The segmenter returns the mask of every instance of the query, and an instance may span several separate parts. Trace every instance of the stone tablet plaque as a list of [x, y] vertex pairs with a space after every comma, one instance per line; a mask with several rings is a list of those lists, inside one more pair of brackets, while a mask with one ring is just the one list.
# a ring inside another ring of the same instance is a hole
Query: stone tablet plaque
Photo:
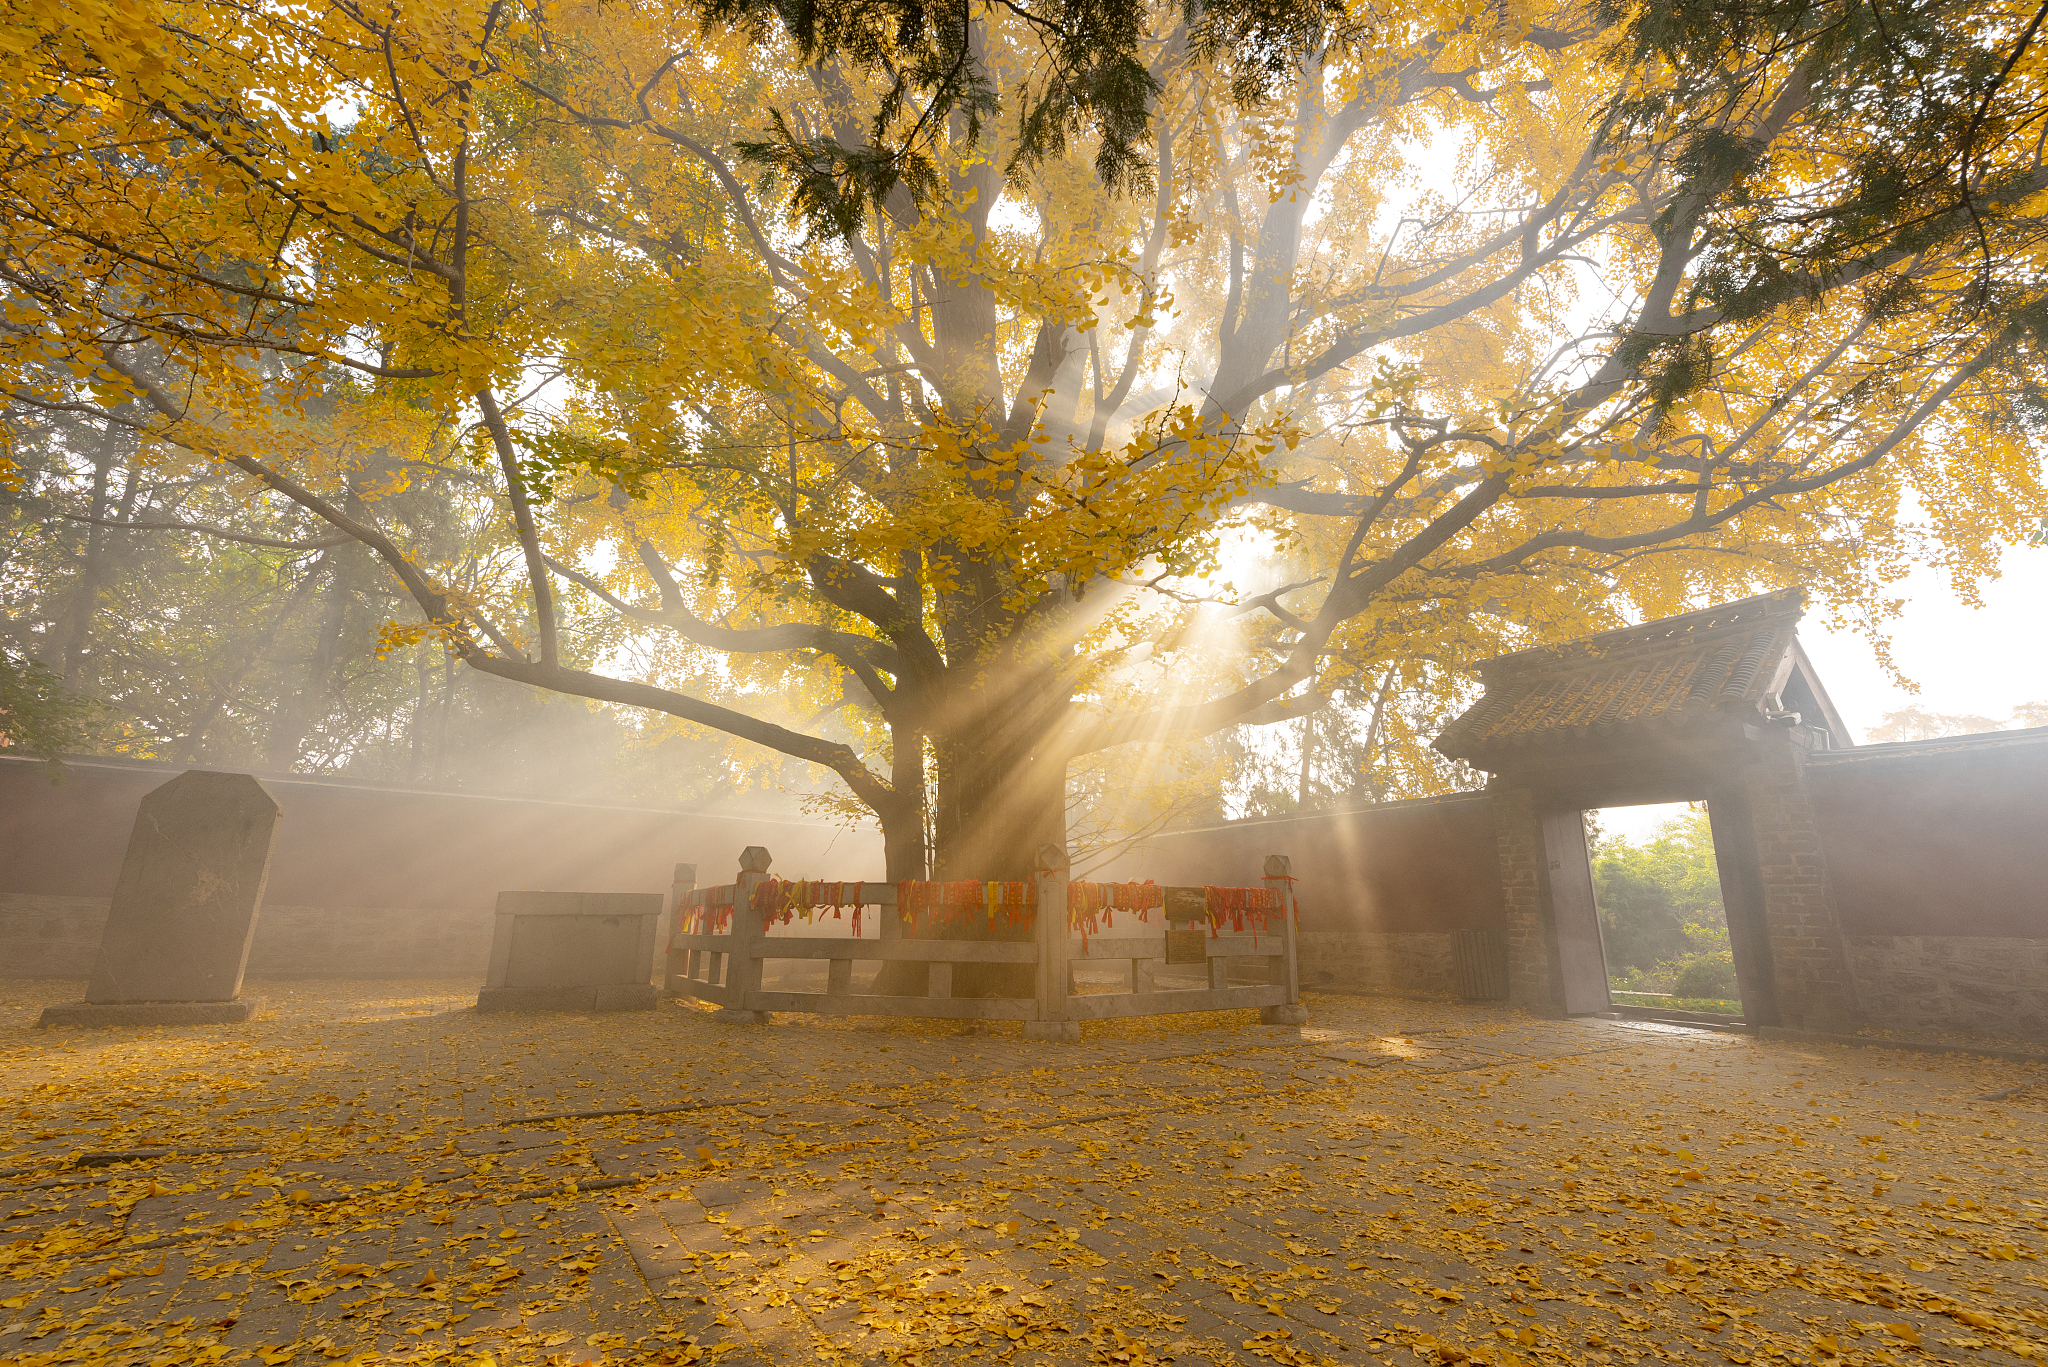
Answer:
[[245, 774], [189, 771], [148, 793], [141, 801], [88, 987], [87, 1004], [226, 1003], [238, 997], [266, 880], [274, 833], [282, 809], [259, 781]]
[[1166, 962], [1170, 965], [1199, 965], [1208, 962], [1208, 928], [1205, 923], [1208, 915], [1206, 888], [1197, 886], [1168, 886], [1163, 891], [1163, 908], [1169, 924], [1166, 934]]
[[1200, 926], [1189, 928], [1173, 928], [1166, 931], [1166, 962], [1171, 965], [1205, 964], [1208, 960], [1206, 929]]

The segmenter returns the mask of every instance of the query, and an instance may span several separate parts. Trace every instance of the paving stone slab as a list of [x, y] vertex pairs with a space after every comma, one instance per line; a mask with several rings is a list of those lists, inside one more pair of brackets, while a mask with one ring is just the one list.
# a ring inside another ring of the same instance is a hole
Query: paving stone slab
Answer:
[[563, 1142], [563, 1137], [554, 1131], [507, 1131], [468, 1136], [457, 1140], [454, 1146], [459, 1153], [470, 1156], [494, 1155], [529, 1150], [543, 1150], [559, 1148]]
[[708, 1181], [698, 1183], [691, 1188], [692, 1196], [698, 1205], [707, 1209], [739, 1206], [756, 1198], [766, 1190], [765, 1184], [727, 1181]]

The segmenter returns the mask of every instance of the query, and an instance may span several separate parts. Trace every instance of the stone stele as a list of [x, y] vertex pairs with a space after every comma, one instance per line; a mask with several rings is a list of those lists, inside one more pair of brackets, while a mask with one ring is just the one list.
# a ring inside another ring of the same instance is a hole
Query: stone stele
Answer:
[[666, 902], [663, 894], [506, 891], [498, 895], [491, 958], [477, 1004], [479, 1012], [655, 1010], [660, 994], [651, 981], [657, 940]]
[[83, 1004], [49, 1007], [41, 1024], [150, 1024], [209, 1023], [248, 1019], [257, 1004], [238, 998], [264, 888], [280, 807], [260, 782], [248, 775], [190, 770], [146, 795], [141, 802]]

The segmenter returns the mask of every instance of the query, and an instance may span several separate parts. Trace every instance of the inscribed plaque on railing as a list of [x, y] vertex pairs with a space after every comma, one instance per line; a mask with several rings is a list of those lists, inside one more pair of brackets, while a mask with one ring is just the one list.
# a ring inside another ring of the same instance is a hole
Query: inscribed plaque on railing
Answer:
[[1164, 891], [1164, 909], [1169, 921], [1182, 922], [1207, 919], [1208, 911], [1205, 889], [1201, 887], [1168, 886]]
[[1166, 962], [1170, 965], [1207, 963], [1206, 932], [1198, 926], [1186, 929], [1167, 929], [1166, 934]]

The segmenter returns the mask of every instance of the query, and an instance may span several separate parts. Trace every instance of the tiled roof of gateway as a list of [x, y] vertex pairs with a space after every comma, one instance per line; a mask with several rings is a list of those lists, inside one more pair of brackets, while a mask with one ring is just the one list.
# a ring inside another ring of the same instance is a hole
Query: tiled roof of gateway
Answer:
[[1758, 708], [1792, 647], [1804, 593], [1796, 588], [1583, 638], [1561, 646], [1527, 650], [1491, 659], [1477, 667], [1486, 690], [1480, 702], [1450, 723], [1433, 744], [1446, 755], [1469, 759], [1502, 749], [1598, 737], [1625, 728], [1670, 727], [1726, 710]]

